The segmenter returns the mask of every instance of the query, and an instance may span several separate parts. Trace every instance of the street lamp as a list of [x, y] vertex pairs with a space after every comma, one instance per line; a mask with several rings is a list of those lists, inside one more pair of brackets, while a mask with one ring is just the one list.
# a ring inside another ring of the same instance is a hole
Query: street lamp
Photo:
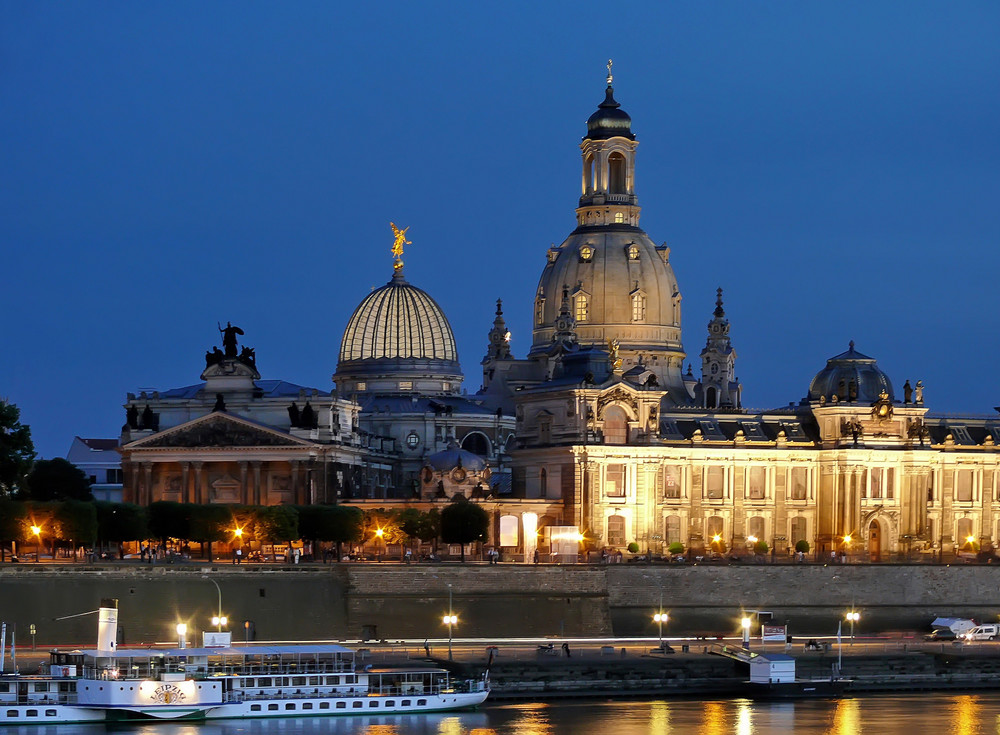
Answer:
[[228, 624], [228, 618], [222, 614], [222, 604], [221, 589], [218, 583], [210, 577], [206, 576], [202, 576], [202, 578], [213, 583], [216, 586], [218, 595], [218, 614], [212, 617], [211, 620], [212, 625], [217, 626], [218, 632], [222, 632], [222, 627]]
[[381, 549], [378, 541], [382, 541], [384, 536], [384, 530], [381, 528], [377, 528], [375, 532], [376, 540], [376, 555], [377, 561], [381, 561]]
[[849, 556], [850, 552], [850, 546], [852, 539], [851, 535], [847, 533], [843, 538], [845, 558]]
[[33, 525], [30, 527], [31, 533], [36, 537], [36, 563], [39, 563], [40, 543], [41, 526]]
[[186, 639], [187, 627], [185, 623], [178, 623], [176, 626], [176, 630], [178, 637], [178, 647], [182, 649], [186, 647]]
[[661, 652], [665, 650], [663, 639], [663, 625], [669, 621], [669, 615], [662, 610], [662, 599], [663, 595], [661, 589], [658, 611], [654, 614], [653, 619], [658, 625], [659, 631], [659, 648]]
[[860, 616], [859, 612], [854, 611], [849, 611], [846, 615], [846, 620], [850, 623], [851, 629], [851, 645], [853, 645], [855, 633], [855, 623], [859, 622]]
[[741, 620], [742, 632], [742, 644], [744, 649], [749, 649], [751, 619], [745, 615]]
[[452, 660], [452, 644], [453, 626], [457, 624], [458, 620], [457, 616], [453, 614], [452, 595], [452, 584], [448, 583], [449, 599], [449, 611], [443, 618], [443, 623], [448, 626], [448, 633], [449, 637], [448, 646], [448, 654], [449, 660]]

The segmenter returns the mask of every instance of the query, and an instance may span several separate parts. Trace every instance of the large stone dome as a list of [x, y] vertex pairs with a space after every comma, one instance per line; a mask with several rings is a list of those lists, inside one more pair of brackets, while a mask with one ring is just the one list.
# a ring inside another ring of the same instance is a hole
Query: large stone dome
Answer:
[[342, 390], [354, 392], [389, 391], [456, 392], [462, 379], [453, 332], [445, 315], [434, 299], [423, 290], [408, 283], [399, 269], [387, 284], [366, 296], [356, 309], [348, 322], [341, 344], [338, 367], [334, 379]]
[[888, 377], [877, 365], [876, 360], [855, 350], [854, 342], [850, 341], [848, 350], [827, 360], [827, 365], [813, 378], [809, 389], [808, 400], [817, 401], [823, 398], [829, 402], [836, 395], [838, 400], [871, 404], [878, 400], [883, 389], [888, 395], [890, 400], [894, 400], [892, 384]]

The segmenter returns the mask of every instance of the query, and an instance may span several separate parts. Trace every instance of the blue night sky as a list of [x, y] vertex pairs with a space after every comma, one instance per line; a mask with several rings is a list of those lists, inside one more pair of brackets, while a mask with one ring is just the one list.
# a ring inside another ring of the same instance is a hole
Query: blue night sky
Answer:
[[587, 118], [603, 98], [606, 59], [614, 57], [616, 94], [638, 135], [637, 184], [643, 226], [655, 242], [667, 241], [683, 295], [684, 345], [697, 369], [718, 285], [723, 288], [746, 406], [765, 408], [800, 400], [814, 374], [852, 339], [888, 373], [900, 395], [903, 380], [923, 378], [931, 411], [990, 413], [1000, 402], [998, 308], [991, 299], [1000, 263], [1000, 4], [995, 2], [301, 3], [31, 2], [10, 0], [0, 5], [0, 207], [4, 326], [0, 334], [0, 393], [20, 406], [42, 456], [65, 455], [74, 436], [118, 436], [126, 393], [196, 384], [219, 321], [241, 325], [263, 376], [329, 390], [345, 323], [364, 295], [392, 276], [389, 220], [410, 228], [405, 274], [441, 304], [455, 331], [469, 392], [476, 392], [496, 297], [502, 297], [517, 356], [529, 348], [531, 303], [547, 248], [573, 230], [581, 167], [578, 148]]

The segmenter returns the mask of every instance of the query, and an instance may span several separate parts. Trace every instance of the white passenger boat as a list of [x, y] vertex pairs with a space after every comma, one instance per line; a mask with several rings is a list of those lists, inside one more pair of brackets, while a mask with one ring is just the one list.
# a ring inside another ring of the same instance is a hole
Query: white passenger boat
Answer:
[[357, 667], [354, 650], [331, 644], [271, 646], [255, 645], [199, 648], [145, 649], [117, 649], [117, 600], [102, 600], [97, 650], [52, 651], [47, 675], [0, 677], [0, 726], [78, 722], [98, 722], [140, 719], [203, 719], [405, 714], [471, 708], [483, 702], [489, 694], [488, 678], [455, 681], [446, 669], [426, 667], [390, 668]]

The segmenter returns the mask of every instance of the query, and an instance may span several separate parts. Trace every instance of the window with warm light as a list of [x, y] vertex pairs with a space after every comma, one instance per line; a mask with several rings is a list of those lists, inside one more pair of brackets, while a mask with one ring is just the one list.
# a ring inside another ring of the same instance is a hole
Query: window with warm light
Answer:
[[593, 259], [594, 250], [590, 245], [586, 245], [580, 248], [580, 259], [584, 262], [589, 262]]
[[622, 464], [611, 464], [606, 467], [605, 482], [605, 492], [607, 497], [612, 498], [624, 498], [626, 495], [626, 467]]
[[628, 246], [627, 252], [629, 260], [638, 260], [640, 252], [638, 245], [633, 243]]
[[575, 297], [575, 317], [577, 322], [584, 322], [588, 321], [589, 315], [589, 302], [587, 296], [581, 293]]
[[400, 381], [397, 387], [401, 390], [413, 390], [413, 385], [412, 381]]
[[617, 225], [618, 224], [624, 223], [624, 214], [621, 212], [616, 212], [614, 216], [614, 221]]
[[632, 321], [644, 321], [646, 317], [646, 297], [640, 293], [636, 293], [632, 295]]
[[619, 515], [612, 515], [607, 517], [607, 541], [609, 546], [625, 546], [626, 522], [624, 517]]
[[544, 307], [545, 301], [542, 297], [536, 300], [535, 309], [535, 319], [536, 325], [542, 325], [544, 318]]

